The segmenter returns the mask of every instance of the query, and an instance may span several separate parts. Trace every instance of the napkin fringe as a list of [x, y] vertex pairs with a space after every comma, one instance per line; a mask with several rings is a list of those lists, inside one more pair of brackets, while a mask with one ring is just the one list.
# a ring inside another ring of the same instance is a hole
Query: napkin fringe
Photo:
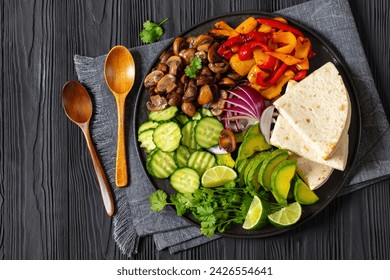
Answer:
[[126, 192], [119, 189], [115, 191], [116, 195], [117, 206], [117, 210], [116, 214], [113, 219], [114, 228], [113, 231], [113, 236], [116, 243], [120, 251], [124, 254], [128, 256], [138, 253], [139, 236], [137, 234], [134, 226], [131, 220], [131, 215], [129, 215], [129, 206], [126, 197]]

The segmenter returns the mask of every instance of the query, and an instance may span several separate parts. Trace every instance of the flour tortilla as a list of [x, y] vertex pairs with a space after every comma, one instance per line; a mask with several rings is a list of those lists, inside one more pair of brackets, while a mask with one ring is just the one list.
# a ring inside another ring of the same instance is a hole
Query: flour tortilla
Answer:
[[333, 154], [329, 159], [325, 160], [319, 155], [315, 151], [309, 142], [305, 141], [290, 125], [284, 117], [283, 115], [279, 115], [278, 117], [270, 139], [270, 143], [274, 146], [281, 148], [286, 149], [299, 156], [307, 159], [313, 162], [327, 166], [336, 169], [343, 171], [345, 168], [348, 156], [348, 146], [349, 138], [348, 133], [343, 133], [337, 148]]
[[282, 96], [273, 103], [279, 112], [293, 129], [311, 148], [313, 153], [325, 160], [329, 159], [336, 149], [336, 145], [345, 141], [340, 141], [343, 135], [347, 133], [348, 117], [350, 114], [350, 106], [348, 94], [342, 79], [337, 69], [333, 63], [328, 62], [297, 84], [293, 86]]
[[318, 189], [320, 187], [329, 179], [334, 170], [333, 168], [328, 166], [311, 161], [307, 159], [294, 154], [291, 154], [288, 158], [296, 160], [296, 171], [301, 178], [309, 187], [312, 190]]

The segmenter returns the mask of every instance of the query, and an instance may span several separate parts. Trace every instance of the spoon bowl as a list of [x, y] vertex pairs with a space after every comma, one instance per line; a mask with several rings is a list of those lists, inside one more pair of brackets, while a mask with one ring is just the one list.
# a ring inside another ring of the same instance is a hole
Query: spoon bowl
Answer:
[[118, 114], [118, 135], [117, 144], [116, 167], [116, 185], [119, 187], [124, 187], [128, 185], [127, 162], [126, 158], [125, 137], [125, 101], [127, 96], [134, 84], [135, 76], [135, 65], [133, 57], [126, 47], [118, 45], [111, 49], [106, 58], [104, 68], [104, 76], [108, 87], [114, 96], [116, 101]]
[[79, 83], [75, 81], [68, 81], [64, 86], [62, 90], [62, 104], [65, 112], [68, 118], [79, 126], [83, 132], [89, 149], [98, 181], [105, 209], [108, 215], [113, 216], [115, 209], [113, 196], [107, 179], [103, 168], [98, 157], [91, 138], [89, 129], [89, 125], [92, 114], [92, 102], [88, 93], [84, 87]]

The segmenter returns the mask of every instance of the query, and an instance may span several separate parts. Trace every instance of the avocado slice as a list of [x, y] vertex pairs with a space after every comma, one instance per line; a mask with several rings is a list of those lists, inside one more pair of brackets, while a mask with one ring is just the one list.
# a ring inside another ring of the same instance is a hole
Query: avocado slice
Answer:
[[308, 187], [306, 183], [297, 176], [295, 176], [294, 183], [294, 192], [293, 190], [294, 195], [294, 199], [301, 204], [306, 205], [310, 205], [316, 203], [319, 199], [319, 197]]
[[274, 169], [272, 173], [271, 180], [271, 189], [274, 196], [278, 203], [282, 204], [286, 204], [291, 185], [291, 180], [294, 178], [296, 169], [296, 160], [284, 160], [277, 165]]
[[271, 152], [263, 162], [259, 170], [258, 175], [258, 180], [259, 184], [269, 191], [271, 190], [271, 179], [272, 173], [274, 169], [278, 164], [287, 159], [288, 155], [288, 151], [283, 149], [278, 149], [272, 152]]
[[267, 150], [271, 148], [271, 145], [267, 143], [263, 135], [261, 134], [256, 134], [246, 137], [245, 139], [241, 145], [238, 151], [238, 154], [237, 161], [239, 161], [243, 159], [251, 157], [254, 153]]

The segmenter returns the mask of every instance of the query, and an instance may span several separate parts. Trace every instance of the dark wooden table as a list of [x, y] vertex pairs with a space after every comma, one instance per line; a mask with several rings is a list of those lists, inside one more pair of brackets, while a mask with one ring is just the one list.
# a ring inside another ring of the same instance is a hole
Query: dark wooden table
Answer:
[[[63, 85], [67, 80], [76, 78], [73, 61], [73, 54], [97, 56], [108, 52], [113, 45], [120, 44], [130, 47], [142, 45], [138, 35], [143, 21], [149, 19], [159, 21], [166, 17], [171, 18], [165, 25], [165, 38], [170, 38], [192, 25], [212, 16], [230, 11], [251, 10], [274, 11], [303, 1], [295, 0], [261, 1], [228, 0], [120, 1], [28, 1], [0, 0], [0, 6], [1, 72], [0, 119], [1, 123], [0, 142], [0, 259], [127, 259], [117, 248], [112, 236], [112, 219], [106, 216], [101, 201], [90, 157], [81, 131], [66, 118], [61, 105], [60, 92]], [[142, 238], [139, 248], [140, 252], [133, 259], [366, 259], [390, 259], [390, 180], [386, 180], [335, 200], [313, 220], [288, 234], [264, 239], [239, 239], [225, 238], [172, 256], [166, 251], [157, 252], [151, 237]], [[390, 5], [388, 0], [349, 0], [371, 70], [388, 118], [390, 114], [390, 27]]]

